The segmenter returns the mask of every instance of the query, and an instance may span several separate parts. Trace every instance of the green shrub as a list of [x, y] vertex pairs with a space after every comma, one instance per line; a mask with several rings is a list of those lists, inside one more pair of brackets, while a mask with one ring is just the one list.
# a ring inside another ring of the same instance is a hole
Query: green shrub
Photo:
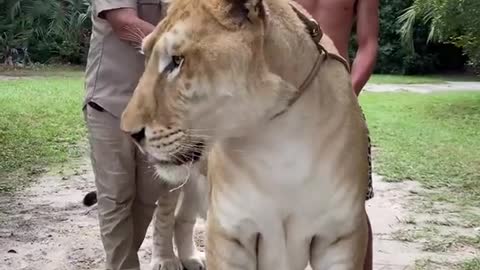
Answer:
[[[397, 20], [404, 10], [412, 4], [413, 0], [380, 0], [379, 22], [380, 26], [379, 39], [379, 52], [376, 67], [374, 73], [399, 74], [416, 74], [435, 73], [447, 70], [457, 70], [462, 69], [465, 60], [460, 51], [448, 45], [431, 44], [427, 44], [428, 34], [428, 27], [421, 25], [416, 25], [414, 29], [415, 33], [413, 41], [416, 49], [415, 51], [410, 50], [405, 44], [401, 42], [400, 25]], [[351, 40], [350, 55], [352, 58], [356, 52], [357, 45], [353, 36]]]
[[90, 3], [86, 0], [31, 0], [27, 1], [17, 0], [0, 0], [0, 36], [0, 58], [3, 62], [9, 56], [20, 62], [24, 60], [26, 53], [32, 61], [44, 63], [53, 62], [64, 63], [81, 64], [85, 62], [86, 57], [88, 50], [88, 44], [90, 36], [91, 23], [90, 16]]

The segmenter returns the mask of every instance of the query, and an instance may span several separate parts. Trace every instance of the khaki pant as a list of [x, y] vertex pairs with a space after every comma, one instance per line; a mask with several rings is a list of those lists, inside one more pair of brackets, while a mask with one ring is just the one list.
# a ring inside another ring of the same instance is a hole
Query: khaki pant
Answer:
[[120, 119], [99, 107], [95, 109], [91, 106], [87, 105], [84, 112], [88, 130], [91, 149], [91, 157], [98, 197], [98, 213], [101, 236], [106, 254], [106, 268], [110, 270], [139, 269], [139, 262], [137, 253], [143, 241], [155, 207], [155, 203], [159, 196], [161, 184], [153, 178], [153, 169], [149, 167], [144, 157], [132, 142], [128, 135], [124, 134], [119, 128]]

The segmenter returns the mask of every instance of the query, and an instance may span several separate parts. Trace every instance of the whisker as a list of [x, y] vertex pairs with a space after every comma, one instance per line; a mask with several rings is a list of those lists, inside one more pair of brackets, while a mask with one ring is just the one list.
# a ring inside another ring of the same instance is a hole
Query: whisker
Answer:
[[143, 38], [146, 36], [140, 28], [135, 25], [127, 25], [126, 27], [132, 32], [128, 32], [131, 34], [136, 35], [136, 37], [144, 39]]
[[144, 38], [143, 37], [132, 33], [127, 33], [129, 34], [125, 34], [124, 38], [130, 41], [138, 41], [139, 38], [140, 40]]
[[174, 188], [169, 190], [169, 192], [173, 192], [177, 190], [182, 188], [182, 187], [186, 185], [190, 178], [191, 172], [191, 167], [189, 167], [191, 166], [187, 167], [187, 175], [185, 179], [182, 184], [181, 184], [178, 186]]
[[168, 157], [172, 159], [172, 158], [178, 162], [181, 163], [184, 161], [176, 156], [176, 155], [168, 153], [168, 155], [167, 153]]
[[211, 139], [212, 137], [213, 136], [203, 135], [189, 135], [188, 138], [199, 139]]
[[191, 156], [197, 157], [201, 157], [202, 155], [202, 153], [197, 153], [202, 149], [196, 148], [183, 148], [188, 151], [189, 151], [188, 153], [180, 152], [178, 152], [178, 154], [185, 158], [189, 158]]
[[205, 141], [190, 141], [182, 143], [182, 145], [189, 146], [197, 148], [204, 148], [206, 145]]
[[185, 133], [189, 136], [200, 136], [207, 137], [211, 137], [213, 136], [207, 133], [212, 133], [209, 131], [204, 131], [190, 130], [186, 130]]
[[161, 177], [160, 176], [160, 172], [159, 174], [158, 170], [154, 169], [154, 175], [155, 179], [162, 181]]
[[211, 131], [215, 129], [212, 128], [188, 128], [184, 130], [188, 131]]
[[134, 28], [139, 35], [140, 36], [143, 38], [147, 36], [146, 35], [138, 26], [134, 26]]
[[200, 149], [203, 148], [203, 144], [200, 143], [202, 142], [185, 142], [181, 144], [182, 146], [187, 147], [191, 147], [196, 149]]
[[[217, 128], [219, 127], [213, 128], [203, 128], [205, 129], [199, 128], [194, 128], [186, 129], [183, 131], [189, 135], [187, 136], [195, 137], [193, 136], [209, 138], [213, 137], [212, 133], [223, 132], [230, 132], [235, 130], [239, 128], [236, 126], [229, 126], [231, 127], [227, 127]], [[206, 133], [210, 133], [211, 134], [206, 134]]]
[[129, 33], [125, 33], [124, 37], [131, 37], [138, 38], [142, 38], [142, 36], [136, 33], [132, 32], [127, 32]]
[[197, 134], [199, 135], [194, 134], [190, 134], [186, 137], [190, 138], [201, 139], [210, 139], [214, 136], [207, 135], [203, 135]]
[[189, 159], [191, 157], [193, 157], [198, 158], [202, 156], [201, 154], [198, 154], [194, 152], [190, 153], [187, 154], [189, 155], [182, 153], [179, 154], [184, 158]]

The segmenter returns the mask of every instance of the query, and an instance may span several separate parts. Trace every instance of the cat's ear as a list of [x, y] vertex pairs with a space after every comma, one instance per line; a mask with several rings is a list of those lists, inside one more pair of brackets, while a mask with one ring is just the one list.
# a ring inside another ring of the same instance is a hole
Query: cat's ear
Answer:
[[220, 0], [225, 2], [226, 10], [227, 14], [225, 14], [225, 18], [230, 18], [234, 23], [238, 25], [242, 25], [246, 23], [255, 23], [261, 20], [265, 20], [265, 14], [266, 14], [264, 5], [263, 0]]

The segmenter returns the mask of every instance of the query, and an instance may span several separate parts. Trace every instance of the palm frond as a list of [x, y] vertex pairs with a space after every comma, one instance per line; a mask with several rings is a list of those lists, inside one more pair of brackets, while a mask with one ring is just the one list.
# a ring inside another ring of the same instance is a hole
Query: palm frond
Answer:
[[415, 51], [414, 44], [414, 36], [416, 23], [421, 23], [429, 27], [429, 32], [427, 42], [438, 41], [439, 37], [439, 33], [436, 26], [435, 21], [436, 9], [435, 3], [430, 1], [416, 0], [410, 7], [406, 8], [402, 14], [398, 17], [397, 22], [401, 25], [399, 31], [401, 36], [402, 42], [406, 48], [410, 49], [411, 51]]
[[399, 30], [402, 42], [406, 47], [413, 51], [414, 51], [414, 39], [413, 39], [415, 23], [417, 19], [417, 13], [418, 13], [415, 5], [412, 5], [404, 10], [404, 12], [398, 17], [397, 21], [401, 26]]

